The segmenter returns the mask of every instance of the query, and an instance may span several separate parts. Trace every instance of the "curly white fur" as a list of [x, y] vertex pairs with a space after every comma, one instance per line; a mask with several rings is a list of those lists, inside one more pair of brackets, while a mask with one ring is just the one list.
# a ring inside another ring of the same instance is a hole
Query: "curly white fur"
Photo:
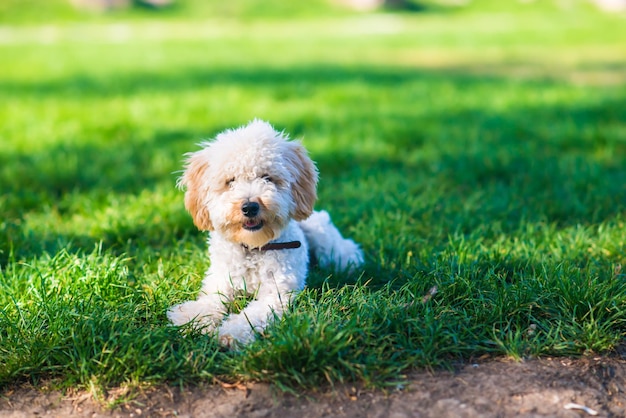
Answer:
[[[205, 275], [198, 299], [173, 306], [166, 314], [172, 323], [180, 325], [194, 321], [206, 332], [217, 332], [221, 344], [232, 347], [249, 343], [275, 318], [279, 318], [298, 292], [304, 288], [307, 275], [310, 251], [321, 266], [347, 270], [356, 268], [363, 263], [363, 255], [358, 245], [351, 240], [343, 238], [325, 211], [313, 212], [318, 174], [304, 147], [298, 142], [289, 140], [286, 134], [275, 131], [269, 123], [255, 120], [245, 126], [221, 133], [213, 140], [202, 144], [202, 149], [189, 155], [185, 171], [180, 180], [180, 186], [186, 188], [185, 204], [199, 229], [211, 231], [208, 241], [211, 264]], [[227, 304], [242, 292], [255, 297], [240, 313], [227, 315]], [[301, 243], [299, 248], [262, 250], [267, 243], [297, 242]]]

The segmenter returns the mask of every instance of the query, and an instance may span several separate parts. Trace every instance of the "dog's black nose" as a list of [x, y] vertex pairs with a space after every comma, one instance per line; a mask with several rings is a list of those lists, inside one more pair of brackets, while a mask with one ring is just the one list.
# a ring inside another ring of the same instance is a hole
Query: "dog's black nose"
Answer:
[[259, 212], [260, 207], [259, 203], [255, 202], [248, 201], [244, 203], [243, 204], [241, 208], [243, 215], [250, 218], [255, 217]]

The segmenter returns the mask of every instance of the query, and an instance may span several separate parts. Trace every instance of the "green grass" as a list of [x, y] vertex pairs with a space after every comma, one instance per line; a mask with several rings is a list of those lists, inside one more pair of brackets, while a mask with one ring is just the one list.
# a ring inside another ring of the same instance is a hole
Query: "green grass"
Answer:
[[[465, 8], [408, 14], [306, 14], [298, 18], [190, 19], [180, 10], [151, 19], [127, 14], [119, 24], [110, 15], [72, 24], [62, 12], [55, 22], [39, 27], [25, 10], [17, 26], [0, 27], [0, 386], [28, 382], [88, 388], [161, 383], [195, 383], [220, 379], [261, 379], [291, 390], [351, 380], [377, 386], [400, 381], [411, 368], [440, 368], [484, 354], [517, 358], [611, 352], [626, 336], [626, 235], [626, 17], [600, 14], [584, 6], [563, 9], [532, 4], [508, 9], [483, 1]], [[267, 119], [306, 143], [321, 172], [318, 207], [329, 210], [342, 232], [361, 243], [368, 259], [360, 277], [346, 277], [314, 268], [308, 286], [286, 316], [253, 345], [238, 353], [222, 352], [213, 338], [169, 327], [165, 315], [167, 307], [195, 296], [207, 263], [204, 235], [196, 231], [175, 185], [183, 154], [223, 129], [244, 123], [255, 117]]]

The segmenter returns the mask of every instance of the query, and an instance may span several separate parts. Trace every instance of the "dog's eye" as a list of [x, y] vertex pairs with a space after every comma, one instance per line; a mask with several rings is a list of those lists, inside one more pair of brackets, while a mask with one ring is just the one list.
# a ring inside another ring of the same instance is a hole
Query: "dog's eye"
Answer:
[[265, 181], [270, 183], [274, 183], [274, 179], [269, 175], [268, 174], [264, 174], [261, 178]]
[[233, 178], [230, 178], [225, 181], [225, 185], [228, 187], [232, 187], [233, 184], [235, 180], [234, 176]]

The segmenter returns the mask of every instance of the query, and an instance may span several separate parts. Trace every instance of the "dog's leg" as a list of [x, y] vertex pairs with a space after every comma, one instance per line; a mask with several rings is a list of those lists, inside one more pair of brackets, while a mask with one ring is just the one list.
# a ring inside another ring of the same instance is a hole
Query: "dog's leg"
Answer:
[[257, 299], [249, 303], [239, 314], [231, 315], [226, 319], [218, 331], [220, 344], [233, 348], [247, 344], [253, 341], [258, 333], [260, 333], [275, 319], [279, 319], [287, 308], [297, 292], [293, 290], [287, 291], [280, 291], [270, 284], [265, 284], [261, 286], [257, 295]]
[[326, 211], [315, 211], [310, 217], [299, 223], [306, 237], [309, 247], [312, 251], [319, 265], [326, 268], [331, 267], [341, 271], [352, 271], [362, 265], [364, 260], [363, 253], [359, 246], [353, 240], [344, 238], [332, 222], [329, 215]]
[[204, 332], [208, 333], [213, 331], [219, 324], [222, 320], [226, 312], [225, 303], [219, 295], [201, 295], [197, 300], [189, 301], [176, 305], [170, 308], [167, 313], [168, 319], [175, 325], [182, 325], [193, 322]]
[[226, 305], [228, 301], [232, 300], [233, 294], [233, 290], [230, 282], [230, 278], [218, 279], [207, 272], [200, 295], [198, 296], [197, 300], [189, 301], [176, 305], [169, 309], [167, 313], [168, 319], [175, 325], [183, 325], [193, 321], [204, 332], [209, 333], [215, 330], [222, 321], [226, 313]]

